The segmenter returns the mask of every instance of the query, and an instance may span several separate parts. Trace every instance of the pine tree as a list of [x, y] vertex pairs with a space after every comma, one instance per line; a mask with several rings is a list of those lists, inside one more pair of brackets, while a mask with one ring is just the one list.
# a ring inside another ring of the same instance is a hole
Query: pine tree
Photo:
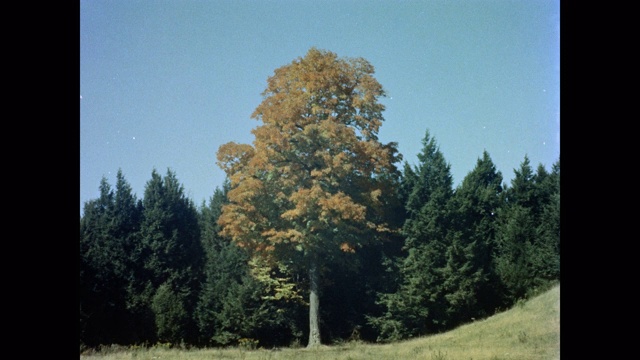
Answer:
[[109, 214], [112, 207], [114, 194], [106, 178], [103, 177], [100, 184], [100, 198], [88, 201], [84, 205], [84, 214], [80, 222], [80, 270], [79, 293], [80, 319], [80, 343], [89, 346], [94, 346], [98, 344], [111, 342], [113, 324], [109, 324], [114, 310], [108, 301], [114, 297], [113, 293], [117, 285], [117, 275], [109, 260], [114, 242], [111, 237], [109, 226]]
[[494, 309], [500, 305], [499, 290], [496, 286], [497, 280], [492, 259], [495, 248], [495, 236], [497, 213], [501, 205], [502, 177], [491, 160], [489, 154], [485, 151], [473, 170], [465, 177], [462, 183], [456, 190], [452, 204], [455, 215], [455, 221], [450, 230], [451, 244], [447, 252], [447, 263], [444, 273], [446, 298], [448, 302], [448, 313], [453, 323], [461, 323], [491, 314]]
[[532, 240], [535, 236], [535, 224], [531, 209], [518, 204], [510, 204], [500, 216], [500, 224], [496, 239], [498, 255], [496, 259], [496, 270], [505, 289], [505, 296], [508, 304], [512, 304], [517, 300], [526, 297], [528, 291], [533, 287], [534, 281], [532, 274], [532, 265], [531, 263], [533, 251]]
[[559, 160], [552, 167], [552, 172], [548, 174], [542, 165], [539, 166], [535, 179], [536, 187], [538, 189], [539, 207], [538, 225], [536, 231], [535, 251], [533, 261], [533, 272], [536, 278], [536, 286], [544, 286], [560, 279], [560, 165]]
[[[174, 172], [169, 169], [163, 179], [154, 169], [150, 180], [146, 184], [143, 202], [144, 211], [141, 227], [141, 245], [138, 251], [144, 268], [137, 278], [140, 282], [136, 286], [140, 296], [137, 305], [143, 307], [142, 312], [146, 311], [146, 322], [150, 320], [149, 316], [153, 317], [156, 328], [156, 335], [168, 341], [175, 342], [197, 338], [197, 329], [194, 318], [187, 321], [156, 312], [162, 310], [181, 312], [181, 307], [189, 314], [193, 314], [199, 291], [204, 254], [200, 240], [200, 231], [197, 211], [191, 200], [185, 196], [183, 187], [178, 181]], [[159, 300], [161, 304], [170, 304], [174, 306], [170, 310], [165, 306], [156, 306]], [[180, 324], [167, 323], [172, 319]], [[178, 335], [183, 338], [170, 338]]]
[[380, 330], [380, 339], [392, 340], [439, 331], [448, 327], [447, 303], [444, 285], [444, 271], [446, 264], [446, 252], [449, 246], [447, 236], [452, 220], [449, 204], [453, 195], [452, 181], [450, 166], [445, 160], [434, 138], [426, 131], [421, 152], [418, 156], [419, 165], [410, 171], [405, 170], [410, 186], [406, 207], [409, 218], [405, 222], [402, 233], [406, 236], [404, 249], [407, 254], [400, 265], [400, 284], [397, 292], [389, 294], [381, 294], [379, 303], [387, 309], [384, 315], [369, 320]]
[[506, 204], [500, 215], [500, 224], [497, 236], [496, 268], [506, 292], [507, 301], [512, 303], [521, 298], [525, 298], [541, 286], [545, 286], [551, 281], [559, 279], [559, 162], [555, 164], [553, 174], [549, 174], [540, 164], [534, 174], [527, 156], [516, 171], [510, 186], [506, 190]]
[[131, 312], [128, 306], [129, 295], [128, 289], [133, 273], [134, 261], [131, 257], [131, 251], [135, 244], [140, 220], [141, 204], [135, 197], [121, 170], [118, 170], [115, 194], [105, 177], [100, 182], [100, 198], [86, 202], [80, 228], [80, 289], [81, 339], [92, 346], [101, 343], [114, 343], [127, 344], [135, 341], [135, 335], [130, 325]]

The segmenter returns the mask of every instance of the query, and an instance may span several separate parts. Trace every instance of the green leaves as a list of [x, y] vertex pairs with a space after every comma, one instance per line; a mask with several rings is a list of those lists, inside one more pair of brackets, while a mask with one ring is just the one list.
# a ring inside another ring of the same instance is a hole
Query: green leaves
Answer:
[[[395, 171], [397, 143], [381, 144], [376, 137], [383, 120], [381, 113], [384, 109], [377, 99], [385, 94], [373, 75], [374, 68], [365, 59], [342, 59], [334, 53], [311, 48], [306, 55], [276, 70], [270, 79], [262, 101], [251, 116], [263, 123], [251, 132], [256, 136], [252, 146], [231, 143], [221, 146], [218, 152], [219, 164], [231, 180], [230, 203], [224, 207], [219, 221], [223, 234], [243, 246], [277, 264], [295, 264], [297, 271], [304, 272], [309, 263], [321, 260], [320, 269], [343, 256], [342, 252], [353, 253], [358, 243], [377, 241], [376, 231], [389, 229], [382, 216], [372, 216], [381, 212], [382, 202], [378, 201], [387, 184], [384, 179]], [[261, 273], [260, 280], [271, 285], [274, 299], [298, 296], [285, 278], [267, 279], [268, 273]], [[360, 236], [359, 241], [352, 241], [352, 236]]]
[[183, 324], [189, 321], [187, 311], [185, 308], [185, 298], [179, 293], [175, 292], [170, 283], [164, 283], [158, 287], [151, 303], [151, 307], [154, 313], [158, 334], [159, 340], [174, 343], [178, 343], [185, 338], [186, 334], [185, 328]]

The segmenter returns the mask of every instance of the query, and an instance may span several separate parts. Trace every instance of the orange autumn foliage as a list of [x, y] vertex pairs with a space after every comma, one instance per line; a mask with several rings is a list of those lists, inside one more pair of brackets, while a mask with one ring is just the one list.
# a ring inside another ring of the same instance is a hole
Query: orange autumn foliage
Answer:
[[384, 175], [396, 171], [395, 165], [400, 159], [395, 143], [381, 144], [376, 136], [383, 121], [382, 113], [384, 106], [377, 101], [384, 93], [382, 87], [373, 76], [374, 68], [364, 59], [338, 58], [336, 54], [311, 48], [306, 56], [275, 70], [273, 76], [269, 77], [262, 101], [251, 116], [263, 124], [252, 130], [255, 139], [252, 145], [229, 143], [221, 146], [217, 152], [218, 165], [225, 171], [231, 182], [231, 189], [228, 194], [229, 203], [223, 207], [219, 221], [223, 234], [230, 237], [239, 244], [265, 255], [284, 256], [294, 250], [305, 256], [339, 250], [343, 252], [355, 252], [357, 246], [348, 235], [367, 230], [385, 230], [386, 226], [369, 218], [374, 208], [382, 206], [379, 199], [384, 188], [380, 180]]

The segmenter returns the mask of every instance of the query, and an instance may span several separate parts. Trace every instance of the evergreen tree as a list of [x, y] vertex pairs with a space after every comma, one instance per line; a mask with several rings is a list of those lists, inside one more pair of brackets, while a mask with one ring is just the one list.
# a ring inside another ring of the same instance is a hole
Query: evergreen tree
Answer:
[[535, 211], [537, 208], [536, 203], [537, 205], [536, 191], [534, 181], [534, 174], [528, 156], [525, 156], [523, 161], [520, 165], [519, 169], [514, 169], [514, 177], [511, 182], [511, 186], [507, 186], [505, 191], [506, 199], [506, 205], [509, 206], [517, 204], [525, 208], [530, 209]]
[[559, 230], [560, 226], [559, 209], [559, 160], [553, 167], [553, 171], [550, 175], [540, 164], [534, 174], [528, 158], [526, 156], [519, 169], [514, 170], [515, 176], [510, 187], [506, 188], [506, 204], [500, 216], [500, 224], [497, 236], [496, 268], [506, 292], [507, 300], [512, 303], [518, 299], [526, 297], [538, 288], [545, 286], [551, 282], [559, 279]]
[[217, 186], [209, 200], [209, 204], [203, 203], [201, 207], [199, 220], [201, 228], [201, 239], [203, 248], [206, 254], [207, 253], [214, 250], [219, 250], [229, 242], [229, 240], [224, 238], [220, 235], [221, 227], [218, 223], [218, 220], [222, 212], [222, 206], [228, 202], [227, 198], [227, 194], [230, 188], [230, 183], [228, 179], [225, 179], [221, 189]]
[[130, 313], [128, 306], [128, 287], [132, 277], [132, 268], [135, 264], [129, 255], [135, 243], [140, 220], [141, 204], [135, 197], [121, 170], [117, 172], [116, 192], [113, 192], [105, 177], [100, 182], [100, 198], [86, 202], [80, 228], [80, 289], [81, 339], [88, 345], [115, 343], [126, 344], [136, 340], [130, 325]]
[[391, 282], [395, 275], [387, 271], [388, 262], [395, 257], [402, 243], [400, 239], [395, 239], [391, 236], [377, 246], [370, 246], [351, 254], [344, 254], [345, 259], [341, 261], [335, 261], [331, 267], [327, 269], [326, 280], [322, 283], [323, 290], [321, 300], [324, 305], [322, 331], [326, 336], [326, 341], [363, 340], [376, 341], [377, 331], [367, 321], [368, 317], [381, 315], [379, 307], [376, 303], [376, 294], [394, 289]]
[[109, 229], [109, 212], [113, 205], [113, 199], [114, 195], [106, 178], [103, 177], [100, 184], [100, 198], [88, 201], [84, 205], [84, 214], [80, 222], [80, 277], [79, 284], [80, 326], [80, 343], [90, 346], [112, 342], [111, 331], [114, 327], [111, 321], [115, 310], [109, 301], [114, 297], [113, 291], [117, 288], [117, 274], [109, 259], [112, 252], [113, 243]]
[[270, 301], [262, 298], [267, 295], [264, 285], [252, 276], [248, 265], [249, 256], [246, 250], [237, 246], [228, 239], [220, 235], [220, 227], [217, 223], [222, 207], [227, 201], [226, 195], [229, 189], [229, 184], [226, 180], [223, 189], [216, 188], [208, 206], [203, 206], [201, 211], [202, 241], [206, 254], [206, 260], [204, 270], [205, 276], [196, 311], [196, 316], [202, 343], [206, 345], [227, 345], [235, 343], [242, 338], [251, 338], [259, 340], [261, 345], [287, 345], [295, 330], [296, 321], [287, 317], [287, 312]]
[[397, 293], [381, 294], [379, 303], [387, 309], [381, 317], [371, 317], [369, 321], [380, 330], [380, 339], [391, 340], [440, 331], [449, 327], [444, 284], [444, 271], [446, 264], [446, 252], [449, 246], [447, 236], [452, 220], [450, 209], [450, 203], [453, 193], [450, 165], [446, 162], [434, 139], [427, 130], [423, 142], [423, 149], [418, 155], [419, 165], [409, 172], [405, 168], [406, 178], [411, 186], [406, 206], [408, 217], [402, 230], [406, 238], [404, 248], [407, 254], [400, 265], [400, 283]]
[[498, 255], [496, 259], [496, 270], [505, 289], [505, 296], [508, 304], [512, 304], [517, 300], [521, 298], [525, 298], [527, 293], [533, 286], [533, 279], [531, 275], [532, 269], [531, 261], [533, 252], [532, 240], [535, 235], [535, 223], [533, 218], [531, 209], [518, 204], [510, 204], [500, 216], [500, 224], [496, 239]]
[[559, 160], [552, 166], [552, 172], [547, 174], [544, 167], [540, 166], [535, 180], [540, 200], [538, 225], [536, 231], [535, 253], [532, 261], [533, 265], [533, 272], [536, 278], [536, 286], [543, 286], [550, 282], [556, 281], [560, 279], [560, 165]]
[[451, 244], [447, 251], [447, 263], [444, 273], [446, 298], [448, 302], [448, 313], [453, 323], [464, 323], [472, 318], [486, 316], [500, 304], [498, 283], [492, 258], [495, 247], [495, 236], [497, 213], [501, 205], [502, 177], [491, 160], [489, 154], [485, 151], [473, 170], [465, 177], [462, 183], [456, 190], [452, 204], [455, 215], [455, 221], [450, 230]]
[[158, 287], [152, 299], [151, 305], [151, 309], [155, 315], [155, 321], [157, 332], [158, 340], [162, 342], [171, 343], [182, 341], [188, 336], [185, 324], [190, 321], [185, 305], [188, 300], [184, 298], [188, 293], [175, 291], [175, 286], [171, 281], [167, 281]]
[[[157, 335], [168, 341], [174, 342], [197, 338], [197, 328], [193, 319], [185, 320], [157, 312], [164, 309], [180, 313], [182, 308], [189, 314], [193, 314], [197, 300], [201, 280], [200, 276], [204, 258], [204, 254], [200, 240], [200, 231], [197, 211], [191, 200], [184, 195], [184, 191], [174, 172], [168, 169], [164, 179], [154, 169], [151, 180], [147, 182], [143, 202], [144, 211], [141, 227], [141, 242], [138, 254], [144, 265], [143, 272], [137, 276], [139, 282], [136, 287], [139, 295], [138, 304], [143, 306], [146, 312], [145, 323], [149, 326], [149, 316], [153, 315]], [[170, 338], [169, 334], [185, 336], [181, 338]], [[156, 304], [172, 304], [171, 308]], [[178, 324], [166, 323], [172, 320], [180, 322]]]
[[131, 344], [139, 341], [138, 329], [132, 325], [131, 320], [134, 314], [129, 306], [132, 295], [130, 292], [132, 284], [137, 273], [137, 269], [140, 265], [135, 256], [135, 251], [140, 241], [139, 234], [140, 226], [142, 215], [142, 202], [136, 198], [132, 191], [131, 187], [125, 178], [121, 170], [119, 168], [116, 178], [116, 188], [114, 209], [112, 219], [114, 226], [114, 237], [119, 239], [124, 262], [122, 266], [124, 279], [123, 290], [125, 295], [124, 316], [116, 333], [119, 335], [123, 343]]
[[398, 202], [401, 203], [400, 208], [402, 216], [400, 221], [401, 229], [414, 211], [414, 207], [408, 207], [409, 198], [414, 188], [418, 182], [418, 176], [411, 165], [405, 161], [403, 167], [402, 172], [397, 180], [395, 184]]

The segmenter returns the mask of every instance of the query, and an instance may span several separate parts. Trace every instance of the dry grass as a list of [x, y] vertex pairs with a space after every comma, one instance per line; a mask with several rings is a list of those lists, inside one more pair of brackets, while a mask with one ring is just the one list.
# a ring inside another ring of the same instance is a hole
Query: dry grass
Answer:
[[551, 360], [560, 358], [560, 286], [558, 285], [550, 290], [526, 302], [520, 303], [509, 310], [486, 319], [465, 325], [446, 333], [388, 344], [369, 344], [353, 342], [337, 346], [324, 346], [313, 350], [288, 348], [279, 350], [210, 349], [192, 350], [162, 349], [158, 348], [126, 350], [89, 356], [83, 355], [79, 358], [83, 360], [123, 360], [127, 359], [164, 360], [240, 359], [247, 360], [267, 360], [298, 359], [331, 360], [338, 359], [363, 360], [378, 359], [475, 360]]

